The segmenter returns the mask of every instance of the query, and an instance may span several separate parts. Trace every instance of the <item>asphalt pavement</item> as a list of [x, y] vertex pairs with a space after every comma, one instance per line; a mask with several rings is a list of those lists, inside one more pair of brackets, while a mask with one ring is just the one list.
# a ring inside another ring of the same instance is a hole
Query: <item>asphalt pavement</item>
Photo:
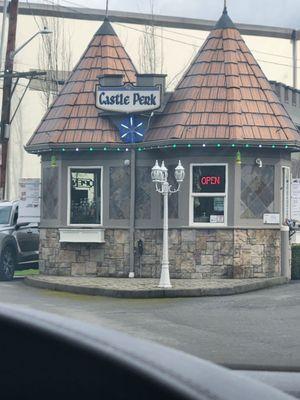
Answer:
[[25, 286], [21, 279], [10, 282], [0, 282], [0, 303], [10, 303], [32, 308], [112, 328], [143, 338], [154, 341], [215, 362], [233, 367], [254, 368], [282, 370], [300, 370], [300, 282], [293, 282], [289, 284], [244, 294], [220, 297], [146, 299], [123, 299], [70, 294]]

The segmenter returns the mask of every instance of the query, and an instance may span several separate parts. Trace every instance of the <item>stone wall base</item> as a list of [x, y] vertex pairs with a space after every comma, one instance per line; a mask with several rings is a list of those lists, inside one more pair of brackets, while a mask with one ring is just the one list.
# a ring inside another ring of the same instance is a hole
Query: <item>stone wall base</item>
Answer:
[[[169, 246], [170, 272], [171, 278], [255, 278], [280, 276], [280, 231], [268, 229], [169, 229]], [[40, 272], [47, 275], [82, 276], [100, 276], [129, 277], [129, 231], [125, 229], [105, 229], [105, 244], [97, 244], [59, 243], [59, 229], [41, 228], [40, 235]], [[138, 229], [135, 233], [135, 243], [141, 239], [144, 245], [144, 254], [140, 257], [135, 253], [135, 277], [160, 277], [160, 272], [162, 249], [162, 229]]]

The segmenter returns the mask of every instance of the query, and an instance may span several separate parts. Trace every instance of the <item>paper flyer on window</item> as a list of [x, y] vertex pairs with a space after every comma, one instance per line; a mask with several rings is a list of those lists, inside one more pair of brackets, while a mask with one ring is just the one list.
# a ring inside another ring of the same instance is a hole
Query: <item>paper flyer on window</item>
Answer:
[[296, 220], [299, 221], [300, 221], [300, 179], [292, 179], [291, 192], [291, 218]]
[[23, 178], [19, 180], [19, 210], [18, 223], [25, 222], [40, 222], [40, 192], [41, 180], [36, 178]]

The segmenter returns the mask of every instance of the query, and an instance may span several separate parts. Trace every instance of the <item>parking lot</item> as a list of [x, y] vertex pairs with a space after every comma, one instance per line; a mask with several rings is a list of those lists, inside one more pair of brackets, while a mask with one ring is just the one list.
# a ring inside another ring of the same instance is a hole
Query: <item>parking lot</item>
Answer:
[[10, 282], [0, 282], [0, 303], [15, 304], [65, 316], [95, 324], [110, 327], [134, 335], [161, 343], [218, 363], [234, 366], [252, 367], [256, 366], [283, 369], [300, 369], [300, 349], [299, 342], [300, 320], [300, 282], [294, 282], [290, 284], [240, 295], [222, 297], [162, 299], [122, 299], [76, 295], [49, 291], [25, 286], [20, 278]]

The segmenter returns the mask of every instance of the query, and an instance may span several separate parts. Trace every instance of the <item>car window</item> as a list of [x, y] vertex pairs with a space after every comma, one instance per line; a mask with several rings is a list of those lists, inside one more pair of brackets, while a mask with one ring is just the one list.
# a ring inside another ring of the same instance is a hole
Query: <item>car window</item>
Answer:
[[0, 224], [9, 224], [9, 221], [12, 207], [10, 206], [2, 206], [4, 207], [0, 207]]

